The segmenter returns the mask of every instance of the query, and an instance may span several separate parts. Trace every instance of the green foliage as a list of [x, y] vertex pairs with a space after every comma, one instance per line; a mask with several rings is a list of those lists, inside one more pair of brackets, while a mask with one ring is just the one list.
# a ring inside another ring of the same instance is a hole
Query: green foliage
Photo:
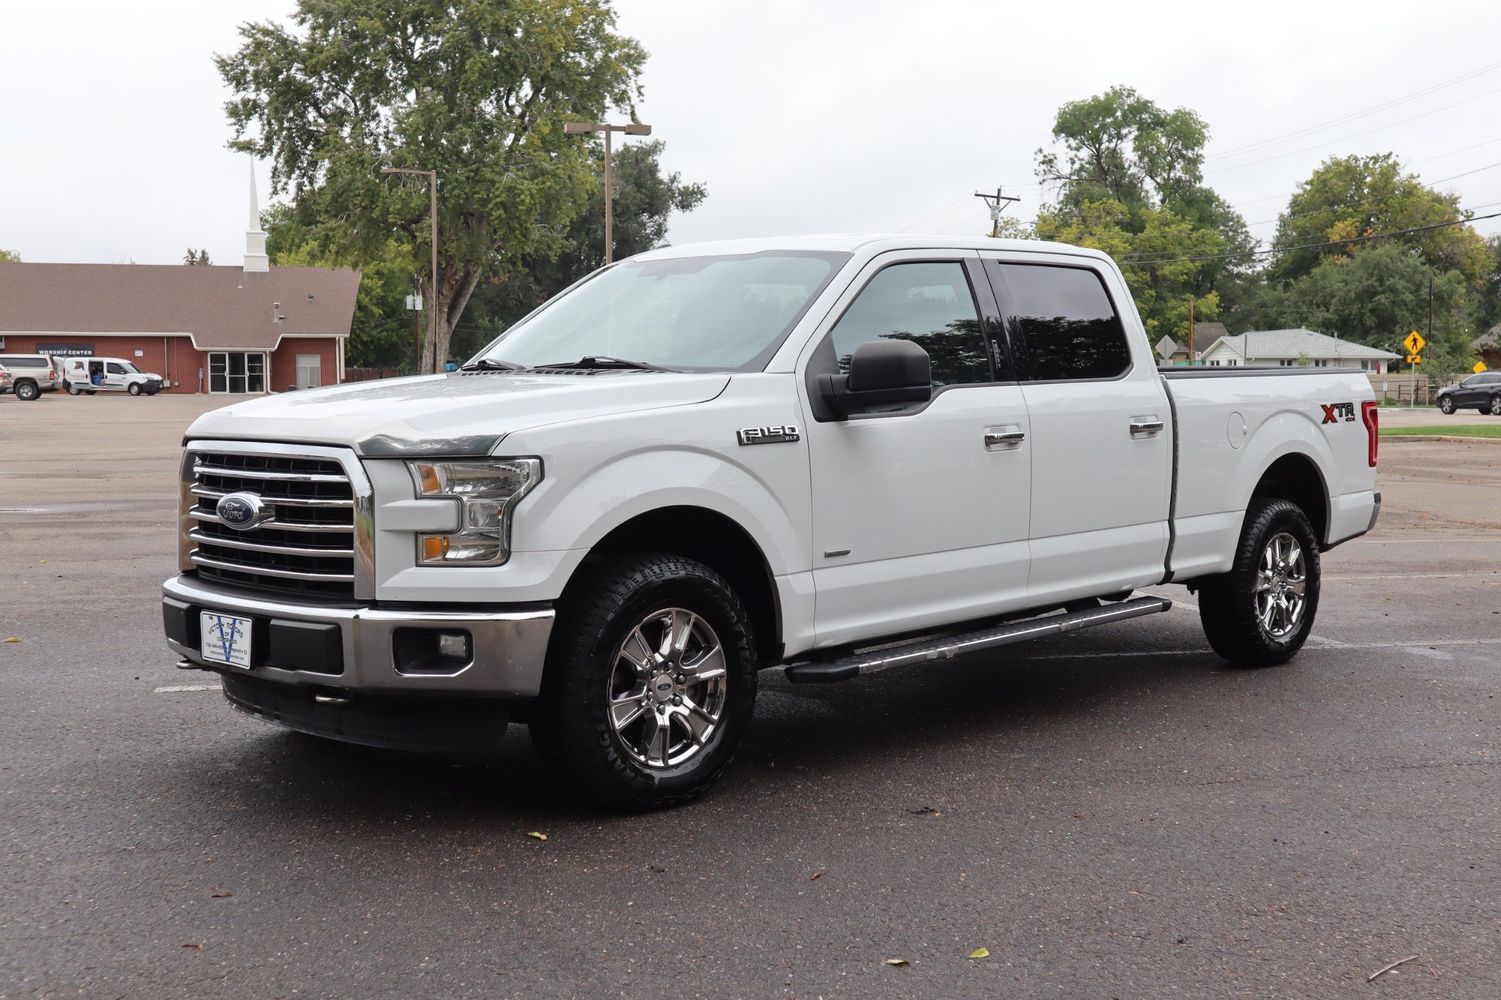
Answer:
[[[225, 106], [235, 134], [230, 146], [272, 159], [273, 191], [287, 191], [319, 221], [319, 242], [344, 259], [382, 260], [394, 235], [408, 272], [419, 275], [425, 299], [438, 308], [438, 354], [448, 355], [448, 342], [474, 290], [486, 275], [512, 272], [525, 260], [554, 251], [598, 182], [588, 143], [563, 133], [566, 120], [600, 120], [611, 107], [630, 111], [639, 95], [638, 78], [645, 54], [637, 42], [615, 32], [615, 12], [607, 0], [300, 0], [292, 18], [296, 31], [268, 22], [245, 24], [240, 49], [215, 59], [221, 75], [236, 96]], [[426, 178], [382, 177], [384, 165], [438, 171], [439, 271], [437, 294], [428, 286], [429, 214]]]
[[1040, 212], [1035, 226], [1037, 237], [1099, 248], [1113, 255], [1123, 268], [1151, 340], [1167, 334], [1184, 343], [1188, 337], [1190, 301], [1197, 321], [1211, 321], [1243, 298], [1251, 279], [1246, 258], [1224, 257], [1254, 246], [1243, 219], [1216, 193], [1203, 185], [1201, 169], [1208, 132], [1206, 122], [1190, 109], [1165, 110], [1129, 87], [1115, 87], [1101, 95], [1063, 105], [1055, 120], [1053, 135], [1062, 152], [1037, 151], [1037, 173], [1044, 185], [1056, 185], [1058, 199]]
[[[1313, 271], [1324, 260], [1364, 250], [1365, 244], [1295, 248], [1305, 244], [1348, 239], [1376, 233], [1394, 232], [1464, 219], [1457, 196], [1428, 189], [1414, 174], [1404, 173], [1393, 155], [1331, 157], [1295, 191], [1279, 220], [1274, 246], [1287, 249], [1278, 255], [1270, 271], [1274, 280], [1293, 281]], [[1481, 282], [1496, 261], [1482, 237], [1469, 226], [1453, 226], [1372, 242], [1409, 248], [1433, 269], [1460, 272], [1468, 282]]]
[[[584, 211], [576, 217], [553, 252], [533, 254], [517, 262], [502, 275], [479, 286], [472, 301], [469, 322], [455, 334], [453, 356], [467, 358], [505, 328], [561, 290], [603, 265], [603, 189], [592, 194]], [[612, 158], [615, 257], [620, 260], [663, 244], [672, 212], [692, 212], [708, 195], [702, 183], [684, 183], [677, 172], [663, 175], [660, 162], [665, 142], [631, 142], [614, 151]], [[601, 177], [603, 169], [603, 145], [597, 142], [594, 149]]]
[[18, 253], [0, 248], [0, 263], [19, 263], [23, 261]]
[[406, 312], [405, 299], [414, 289], [407, 248], [392, 236], [382, 248], [358, 261], [335, 251], [320, 239], [322, 231], [308, 207], [274, 204], [262, 215], [263, 226], [267, 234], [267, 252], [274, 267], [359, 267], [361, 276], [350, 337], [346, 344], [346, 362], [353, 367], [395, 367], [407, 372], [416, 371], [417, 331], [426, 329], [424, 314]]

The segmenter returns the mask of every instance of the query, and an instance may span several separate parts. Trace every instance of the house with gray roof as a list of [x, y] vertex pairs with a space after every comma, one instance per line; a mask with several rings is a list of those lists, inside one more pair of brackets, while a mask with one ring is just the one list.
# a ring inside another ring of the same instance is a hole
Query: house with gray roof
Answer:
[[1199, 355], [1206, 366], [1276, 366], [1355, 367], [1374, 374], [1386, 373], [1389, 363], [1402, 357], [1396, 353], [1343, 340], [1303, 328], [1254, 332], [1221, 336]]

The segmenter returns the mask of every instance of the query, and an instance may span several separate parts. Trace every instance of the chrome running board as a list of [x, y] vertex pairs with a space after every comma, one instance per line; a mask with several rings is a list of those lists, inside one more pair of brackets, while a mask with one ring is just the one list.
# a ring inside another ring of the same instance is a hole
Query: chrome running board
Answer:
[[1114, 604], [1019, 621], [969, 632], [922, 639], [912, 643], [869, 649], [834, 661], [812, 661], [795, 663], [784, 668], [788, 680], [797, 683], [815, 683], [845, 680], [897, 667], [952, 658], [1025, 641], [1167, 611], [1172, 607], [1172, 600], [1158, 597], [1139, 597]]

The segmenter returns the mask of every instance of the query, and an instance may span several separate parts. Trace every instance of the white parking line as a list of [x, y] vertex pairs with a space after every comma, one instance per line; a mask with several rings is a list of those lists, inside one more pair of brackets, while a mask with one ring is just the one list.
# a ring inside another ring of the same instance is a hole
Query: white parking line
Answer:
[[168, 693], [214, 691], [222, 690], [222, 686], [218, 684], [210, 685], [173, 685], [156, 687], [153, 693]]
[[[1360, 643], [1342, 643], [1332, 640], [1325, 640], [1328, 651], [1366, 650], [1399, 648], [1422, 649], [1445, 646], [1501, 646], [1501, 639], [1439, 639], [1431, 640]], [[1019, 657], [1028, 660], [1058, 660], [1193, 655], [1213, 656], [1212, 650], [1207, 647], [1200, 649], [1186, 649], [1149, 651], [1137, 650], [1129, 651], [1049, 654]]]
[[1323, 581], [1369, 581], [1374, 578], [1387, 579], [1432, 579], [1455, 578], [1477, 578], [1501, 575], [1501, 571], [1494, 570], [1490, 571], [1476, 570], [1468, 572], [1400, 573], [1374, 572], [1368, 575], [1352, 575], [1348, 574], [1326, 575], [1322, 577]]

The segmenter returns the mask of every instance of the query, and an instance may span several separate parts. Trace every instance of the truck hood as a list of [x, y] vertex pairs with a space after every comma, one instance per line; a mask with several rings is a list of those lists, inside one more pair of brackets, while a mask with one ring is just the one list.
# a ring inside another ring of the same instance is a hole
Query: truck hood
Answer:
[[190, 439], [264, 440], [348, 446], [365, 457], [488, 456], [507, 434], [543, 425], [709, 401], [722, 393], [730, 377], [721, 373], [689, 374], [626, 370], [570, 373], [484, 372], [443, 374], [358, 383], [274, 395], [234, 404], [202, 415], [187, 430]]

